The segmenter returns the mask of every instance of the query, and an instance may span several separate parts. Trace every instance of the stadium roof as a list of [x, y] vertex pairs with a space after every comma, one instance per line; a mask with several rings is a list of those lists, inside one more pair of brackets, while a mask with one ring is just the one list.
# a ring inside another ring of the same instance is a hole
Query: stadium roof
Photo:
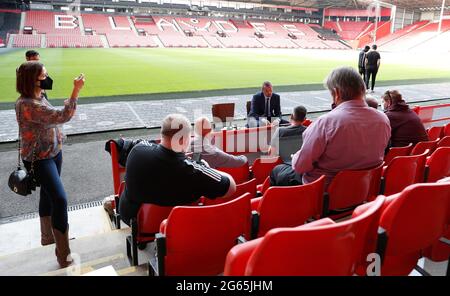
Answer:
[[[364, 8], [376, 1], [370, 0], [250, 0], [244, 2], [251, 2], [263, 4], [285, 5], [312, 8], [341, 7], [352, 8]], [[382, 0], [383, 3], [395, 5], [402, 8], [440, 8], [442, 4], [442, 0]]]

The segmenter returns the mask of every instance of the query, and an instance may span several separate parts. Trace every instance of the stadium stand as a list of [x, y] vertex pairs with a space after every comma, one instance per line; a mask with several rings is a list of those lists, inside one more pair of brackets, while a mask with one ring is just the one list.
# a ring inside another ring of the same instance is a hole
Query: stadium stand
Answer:
[[[384, 44], [380, 49], [387, 51], [406, 51], [420, 46], [429, 49], [430, 47], [430, 42], [432, 44], [441, 46], [443, 44], [449, 45], [448, 39], [444, 39], [449, 36], [446, 32], [450, 30], [450, 20], [443, 20], [442, 25], [442, 33], [438, 35], [437, 32], [439, 24], [436, 22], [431, 22], [424, 25], [416, 28], [389, 42]], [[426, 41], [426, 45], [424, 44]]]
[[354, 40], [358, 38], [361, 34], [370, 28], [373, 24], [369, 22], [332, 22], [326, 21], [324, 25], [325, 28], [331, 29], [335, 30], [340, 37], [345, 40]]
[[32, 47], [36, 48], [41, 47], [42, 36], [39, 34], [35, 34], [37, 35], [14, 35], [13, 40], [13, 47], [26, 48]]
[[103, 47], [102, 40], [101, 42], [100, 36], [94, 35], [79, 36], [73, 35], [47, 35], [46, 38], [47, 47], [52, 48], [56, 47], [57, 48], [65, 48], [69, 47], [84, 48], [88, 48]]
[[[253, 48], [267, 48], [344, 49], [349, 48], [337, 40], [337, 35], [329, 35], [330, 40], [322, 36], [310, 26], [300, 23], [294, 23], [263, 21], [252, 21], [203, 17], [145, 16], [124, 16], [96, 13], [85, 13], [75, 16], [61, 12], [43, 11], [28, 11], [25, 18], [25, 26], [33, 28], [32, 34], [46, 34], [48, 47], [100, 47], [104, 43], [97, 37], [65, 38], [66, 35], [80, 36], [103, 35], [107, 38], [110, 47], [156, 47], [160, 44], [165, 47], [174, 47]], [[26, 47], [35, 46], [34, 42], [27, 44], [25, 39], [17, 36], [16, 46]], [[85, 32], [80, 32], [82, 27]]]
[[26, 13], [25, 24], [26, 27], [32, 27], [34, 32], [38, 34], [44, 34], [67, 35], [81, 35], [78, 16], [70, 15], [63, 13], [54, 12], [46, 11], [30, 11]]
[[407, 26], [402, 29], [398, 30], [391, 34], [382, 38], [378, 39], [377, 43], [380, 46], [384, 45], [411, 32], [428, 24], [430, 22], [428, 21], [419, 21], [415, 23]]
[[20, 26], [20, 12], [15, 10], [1, 10], [0, 8], [0, 39], [3, 40], [3, 44], [6, 45], [8, 42], [8, 34], [15, 34], [19, 32]]

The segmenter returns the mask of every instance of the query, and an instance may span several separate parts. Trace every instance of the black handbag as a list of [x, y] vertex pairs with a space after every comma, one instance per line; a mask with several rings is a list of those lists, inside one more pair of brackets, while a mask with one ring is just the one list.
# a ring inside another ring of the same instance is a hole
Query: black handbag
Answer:
[[18, 148], [18, 158], [17, 169], [12, 172], [9, 177], [8, 184], [9, 188], [14, 192], [19, 195], [26, 196], [30, 194], [35, 190], [38, 185], [34, 175], [34, 166], [35, 150], [36, 144], [33, 148], [32, 155], [31, 167], [30, 171], [26, 171], [26, 170], [22, 168], [21, 164], [20, 149], [21, 151], [20, 130], [20, 123], [19, 125]]

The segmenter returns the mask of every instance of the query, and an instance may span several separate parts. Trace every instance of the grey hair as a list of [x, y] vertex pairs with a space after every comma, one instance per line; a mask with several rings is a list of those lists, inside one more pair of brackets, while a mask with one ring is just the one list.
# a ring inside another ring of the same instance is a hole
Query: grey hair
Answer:
[[360, 98], [364, 95], [366, 91], [366, 87], [364, 82], [361, 76], [354, 68], [350, 67], [340, 67], [333, 70], [328, 76], [325, 81], [325, 87], [331, 91], [336, 88], [340, 90], [342, 100], [346, 101]]

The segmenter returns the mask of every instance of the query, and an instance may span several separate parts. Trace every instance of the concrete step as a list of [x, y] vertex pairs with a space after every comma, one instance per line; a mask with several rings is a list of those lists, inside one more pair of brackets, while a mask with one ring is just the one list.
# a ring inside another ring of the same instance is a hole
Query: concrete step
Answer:
[[9, 275], [36, 275], [55, 276], [82, 275], [111, 265], [119, 275], [147, 275], [147, 263], [149, 259], [154, 253], [154, 244], [150, 243], [144, 251], [139, 251], [139, 261], [142, 265], [135, 267], [130, 266], [126, 253], [126, 247], [125, 240], [127, 235], [129, 235], [129, 229], [122, 229], [108, 232], [87, 237], [78, 238], [70, 241], [70, 245], [72, 254], [75, 264], [63, 269], [60, 269], [55, 256], [55, 244], [36, 248], [0, 257], [0, 276]]
[[[1, 236], [0, 245], [0, 257], [6, 255], [40, 247], [40, 226], [39, 217], [28, 219], [4, 224], [0, 224], [0, 232]], [[95, 206], [74, 210], [68, 212], [69, 230], [69, 238], [77, 238], [88, 237], [110, 232], [114, 229], [108, 216], [102, 206]]]

